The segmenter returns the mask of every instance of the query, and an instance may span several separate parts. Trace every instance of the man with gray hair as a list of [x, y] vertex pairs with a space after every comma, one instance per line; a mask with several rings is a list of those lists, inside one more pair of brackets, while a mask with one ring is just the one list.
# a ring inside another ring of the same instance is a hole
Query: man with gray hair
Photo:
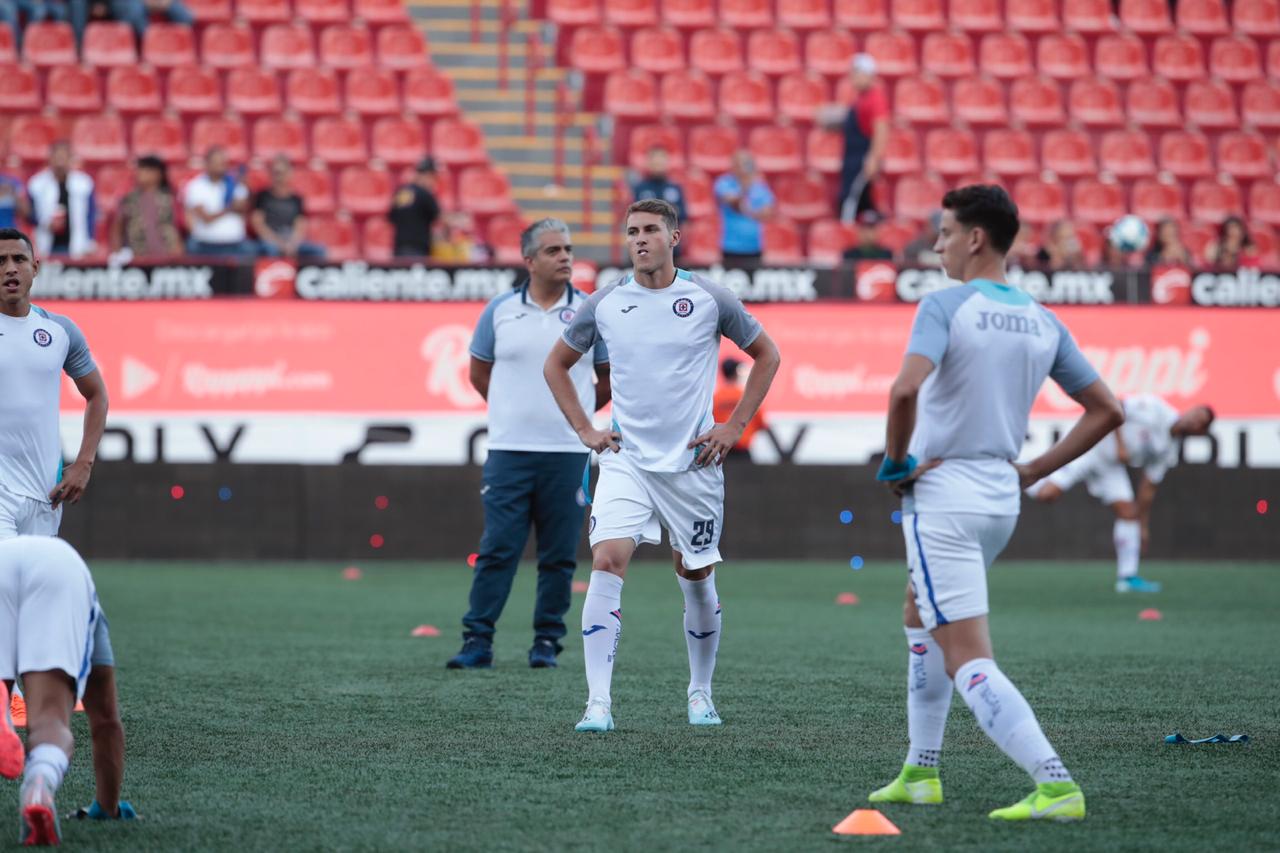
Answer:
[[[583, 525], [585, 497], [579, 490], [589, 453], [563, 417], [542, 375], [543, 362], [587, 297], [571, 285], [573, 254], [569, 227], [559, 219], [542, 219], [524, 230], [520, 244], [529, 279], [517, 289], [492, 299], [480, 317], [470, 347], [470, 381], [489, 406], [488, 449], [481, 490], [485, 521], [470, 593], [470, 608], [464, 619], [464, 646], [446, 665], [451, 669], [489, 668], [493, 660], [492, 644], [496, 623], [506, 602], [532, 524], [537, 536], [538, 578], [533, 621], [534, 642], [528, 656], [531, 668], [554, 667], [566, 629], [563, 617], [569, 608], [578, 539]], [[583, 407], [595, 412], [610, 400], [608, 355], [602, 343], [571, 373], [576, 394]]]

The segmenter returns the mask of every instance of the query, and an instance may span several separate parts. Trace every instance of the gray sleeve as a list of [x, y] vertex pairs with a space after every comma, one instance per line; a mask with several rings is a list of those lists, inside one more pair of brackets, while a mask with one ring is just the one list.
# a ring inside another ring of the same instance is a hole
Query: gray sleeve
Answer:
[[695, 282], [714, 298], [718, 312], [717, 332], [731, 340], [740, 348], [744, 350], [753, 343], [763, 330], [758, 320], [746, 310], [738, 296], [726, 287], [701, 280]]
[[1054, 361], [1050, 371], [1050, 376], [1068, 395], [1074, 395], [1099, 379], [1099, 375], [1079, 349], [1069, 331], [1056, 315], [1046, 310], [1059, 332], [1059, 339]]
[[[592, 294], [577, 311], [563, 333], [563, 339], [568, 346], [582, 354], [589, 352], [593, 346], [603, 348], [604, 344], [599, 335], [596, 319], [596, 308], [600, 301], [612, 291], [612, 286]], [[599, 363], [599, 351], [594, 360]]]
[[498, 297], [488, 303], [478, 320], [469, 349], [470, 355], [479, 360], [492, 363], [496, 360], [495, 350], [496, 340], [495, 336], [494, 315], [497, 303], [503, 297]]
[[906, 352], [921, 355], [929, 359], [935, 366], [940, 365], [949, 343], [949, 334], [951, 322], [962, 304], [977, 292], [973, 287], [965, 285], [940, 291], [927, 295], [920, 304], [912, 328]]
[[602, 338], [597, 337], [593, 351], [593, 363], [597, 365], [605, 364], [609, 364], [609, 356], [607, 346]]
[[79, 379], [98, 369], [90, 352], [84, 335], [74, 322], [61, 315], [51, 314], [50, 319], [59, 324], [68, 336], [69, 344], [67, 356], [63, 366], [64, 371], [73, 379]]

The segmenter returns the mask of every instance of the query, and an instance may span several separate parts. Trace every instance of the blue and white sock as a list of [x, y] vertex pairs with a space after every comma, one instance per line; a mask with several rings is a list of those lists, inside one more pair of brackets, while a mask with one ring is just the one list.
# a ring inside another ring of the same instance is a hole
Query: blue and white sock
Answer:
[[677, 576], [684, 597], [685, 607], [683, 623], [690, 667], [690, 681], [688, 687], [688, 696], [700, 689], [710, 696], [722, 626], [721, 608], [715, 585], [714, 569], [704, 580], [691, 580]]
[[942, 650], [926, 629], [907, 627], [905, 631], [909, 646], [908, 691], [908, 729], [910, 745], [906, 763], [921, 767], [938, 767], [945, 729], [953, 691], [953, 682], [947, 674]]
[[1141, 529], [1140, 522], [1133, 520], [1118, 519], [1114, 522], [1113, 531], [1113, 537], [1117, 558], [1117, 578], [1123, 580], [1138, 575], [1141, 550]]
[[582, 609], [582, 628], [585, 666], [590, 699], [601, 699], [607, 704], [611, 702], [611, 681], [615, 657], [622, 628], [620, 597], [624, 579], [607, 572], [593, 569]]
[[980, 658], [969, 661], [958, 669], [955, 678], [955, 686], [976, 717], [980, 726], [1000, 749], [1033, 777], [1037, 783], [1071, 781], [1071, 777], [1041, 729], [1030, 706], [1014, 684], [1002, 673], [993, 660]]
[[38, 776], [44, 778], [51, 792], [56, 792], [60, 786], [69, 764], [69, 756], [55, 745], [46, 743], [34, 747], [28, 754], [23, 778], [25, 787], [28, 781]]

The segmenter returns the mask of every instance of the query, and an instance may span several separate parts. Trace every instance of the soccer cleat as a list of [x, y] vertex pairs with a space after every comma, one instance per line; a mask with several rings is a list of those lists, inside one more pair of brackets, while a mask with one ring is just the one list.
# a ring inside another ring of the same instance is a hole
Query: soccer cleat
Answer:
[[1010, 821], [1045, 820], [1067, 821], [1084, 819], [1086, 814], [1085, 799], [1079, 786], [1073, 782], [1038, 783], [1036, 790], [1020, 801], [1010, 806], [992, 811], [988, 816], [992, 819]]
[[712, 702], [710, 697], [705, 691], [695, 690], [688, 698], [688, 720], [691, 725], [708, 726], [716, 726], [721, 725], [722, 721]]
[[1133, 576], [1128, 578], [1118, 579], [1116, 583], [1116, 591], [1119, 593], [1136, 592], [1143, 593], [1157, 593], [1161, 591], [1162, 587], [1161, 583], [1144, 579], [1138, 576]]
[[606, 732], [614, 730], [615, 726], [611, 713], [610, 706], [605, 700], [596, 698], [588, 702], [583, 718], [575, 725], [575, 732]]
[[56, 812], [53, 793], [43, 775], [36, 774], [24, 781], [21, 792], [21, 825], [20, 843], [25, 846], [55, 846], [60, 844], [60, 829]]
[[0, 742], [0, 776], [10, 779], [16, 779], [22, 774], [25, 761], [24, 746], [14, 728], [10, 713], [10, 702], [8, 690], [4, 682], [0, 680]]
[[557, 668], [557, 657], [559, 650], [555, 642], [548, 639], [538, 639], [531, 648], [528, 655], [529, 664], [531, 668]]
[[448, 669], [475, 669], [492, 667], [493, 656], [491, 643], [478, 637], [468, 637], [464, 642], [462, 649], [445, 664]]
[[900, 773], [891, 783], [871, 793], [868, 798], [871, 803], [939, 804], [943, 803], [943, 793], [938, 769], [905, 764]]

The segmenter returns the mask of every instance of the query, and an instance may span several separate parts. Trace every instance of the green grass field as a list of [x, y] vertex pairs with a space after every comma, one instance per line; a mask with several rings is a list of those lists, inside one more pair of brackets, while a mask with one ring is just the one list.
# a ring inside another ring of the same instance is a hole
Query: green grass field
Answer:
[[[900, 626], [903, 569], [877, 562], [860, 571], [815, 564], [743, 563], [723, 568], [718, 584], [726, 615], [715, 698], [726, 724], [718, 730], [693, 730], [683, 718], [687, 671], [678, 588], [666, 563], [633, 567], [624, 595], [626, 619], [614, 685], [615, 734], [593, 737], [572, 732], [585, 698], [576, 598], [559, 670], [527, 669], [533, 572], [522, 571], [498, 636], [496, 668], [487, 672], [446, 672], [471, 576], [465, 566], [366, 565], [363, 580], [343, 581], [340, 566], [99, 564], [94, 566], [101, 597], [111, 617], [130, 752], [125, 792], [146, 819], [134, 825], [63, 822], [64, 844], [75, 850], [303, 849], [564, 850], [825, 850], [840, 845], [974, 851], [1280, 849], [1280, 670], [1274, 651], [1280, 636], [1280, 565], [1149, 564], [1143, 574], [1165, 581], [1167, 592], [1147, 599], [1113, 594], [1109, 564], [1010, 564], [996, 566], [991, 581], [996, 655], [1036, 709], [1043, 726], [1088, 796], [1089, 818], [1081, 825], [993, 825], [984, 815], [1028, 792], [1030, 781], [985, 739], [960, 699], [954, 700], [943, 764], [945, 806], [884, 808], [904, 833], [896, 838], [837, 838], [829, 829], [896, 772], [905, 752], [905, 643]], [[81, 749], [60, 798], [64, 813], [92, 799], [89, 750]], [[1162, 738], [1175, 730], [1196, 738], [1218, 732], [1251, 734], [1248, 746], [1168, 746]], [[0, 811], [0, 847], [16, 845], [16, 785], [5, 784], [9, 804]], [[439, 639], [409, 637], [422, 622], [442, 628]], [[1136, 614], [1147, 605], [1162, 609], [1162, 622], [1139, 622]], [[861, 597], [858, 606], [836, 606], [835, 596], [849, 590]], [[88, 745], [83, 715], [76, 715], [79, 744]]]

